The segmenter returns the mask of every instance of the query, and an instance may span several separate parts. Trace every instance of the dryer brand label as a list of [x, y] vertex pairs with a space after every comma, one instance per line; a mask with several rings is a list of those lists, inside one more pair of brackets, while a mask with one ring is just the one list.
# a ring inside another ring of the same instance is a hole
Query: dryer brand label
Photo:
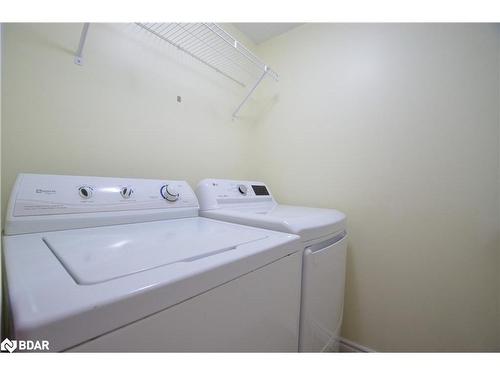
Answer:
[[50, 351], [49, 344], [49, 340], [11, 340], [7, 338], [1, 342], [0, 346], [1, 352], [8, 352], [12, 353], [15, 351]]

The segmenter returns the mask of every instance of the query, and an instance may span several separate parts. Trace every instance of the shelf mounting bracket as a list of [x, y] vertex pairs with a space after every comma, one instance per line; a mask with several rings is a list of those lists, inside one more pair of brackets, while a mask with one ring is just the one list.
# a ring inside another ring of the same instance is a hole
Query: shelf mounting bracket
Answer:
[[83, 50], [85, 43], [87, 35], [88, 30], [90, 23], [84, 23], [83, 26], [80, 37], [79, 46], [74, 58], [74, 63], [78, 65], [83, 65]]
[[243, 106], [248, 100], [261, 82], [265, 77], [268, 72], [268, 68], [269, 67], [265, 66], [263, 72], [252, 87], [243, 100], [232, 114], [233, 120], [237, 118], [238, 114]]

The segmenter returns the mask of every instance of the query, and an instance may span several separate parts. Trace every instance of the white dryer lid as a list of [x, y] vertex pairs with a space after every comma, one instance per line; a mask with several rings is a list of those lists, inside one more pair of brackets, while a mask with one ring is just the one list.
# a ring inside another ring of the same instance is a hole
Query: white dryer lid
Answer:
[[346, 215], [339, 211], [332, 209], [327, 209], [296, 206], [283, 205], [272, 203], [245, 205], [242, 204], [227, 208], [202, 211], [199, 213], [203, 216], [219, 220], [221, 220], [288, 233], [300, 235], [303, 242], [308, 242], [321, 239], [336, 234], [346, 228]]
[[153, 222], [141, 225], [128, 225], [83, 229], [76, 232], [54, 232], [44, 235], [43, 240], [79, 285], [96, 284], [125, 276], [159, 267], [181, 262], [188, 262], [234, 249], [241, 244], [248, 243], [263, 239], [268, 236], [260, 232], [250, 231], [242, 227], [230, 227], [207, 221], [195, 221], [188, 219], [181, 219], [159, 222]]

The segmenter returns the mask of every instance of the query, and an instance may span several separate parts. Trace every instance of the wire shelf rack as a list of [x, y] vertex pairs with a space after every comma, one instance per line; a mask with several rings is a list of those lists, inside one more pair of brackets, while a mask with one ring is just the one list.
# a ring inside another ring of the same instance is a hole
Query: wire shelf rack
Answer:
[[263, 79], [268, 76], [278, 81], [278, 75], [246, 47], [215, 23], [136, 23], [138, 26], [164, 41], [170, 44], [234, 82], [243, 87], [250, 87], [248, 94], [233, 113], [233, 117], [237, 116], [240, 110]]
[[[215, 23], [138, 23], [136, 24], [159, 38], [181, 50], [197, 60], [207, 65], [218, 72], [242, 86], [246, 86], [266, 70], [266, 65], [243, 45]], [[275, 79], [278, 78], [276, 73], [267, 67], [268, 74]]]
[[[135, 23], [139, 27], [165, 42], [173, 46], [237, 84], [248, 89], [247, 94], [233, 113], [233, 118], [237, 116], [243, 106], [264, 78], [269, 77], [277, 81], [279, 75], [269, 67], [253, 53], [216, 23]], [[78, 50], [75, 57], [75, 63], [82, 65], [82, 52], [89, 24], [84, 24]]]

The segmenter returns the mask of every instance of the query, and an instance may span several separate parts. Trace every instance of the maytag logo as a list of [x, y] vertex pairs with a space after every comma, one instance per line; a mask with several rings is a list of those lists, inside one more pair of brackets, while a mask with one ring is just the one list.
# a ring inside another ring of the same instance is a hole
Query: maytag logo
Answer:
[[0, 347], [1, 351], [7, 351], [11, 353], [15, 351], [49, 351], [49, 341], [45, 340], [11, 340], [7, 338], [1, 342]]
[[57, 192], [54, 190], [42, 189], [38, 188], [34, 191], [38, 194], [54, 194]]

